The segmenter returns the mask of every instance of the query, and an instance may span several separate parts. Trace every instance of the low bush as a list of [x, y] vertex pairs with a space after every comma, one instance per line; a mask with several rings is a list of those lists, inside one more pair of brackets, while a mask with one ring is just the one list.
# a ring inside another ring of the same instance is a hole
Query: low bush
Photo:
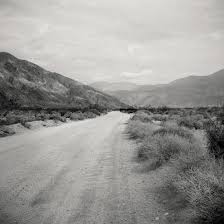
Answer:
[[70, 117], [72, 113], [73, 112], [68, 111], [66, 113], [65, 111], [64, 117], [66, 118], [70, 118]]
[[15, 134], [15, 131], [12, 129], [6, 126], [0, 126], [0, 137], [4, 137], [9, 136]]
[[57, 121], [66, 122], [66, 118], [62, 116], [61, 115], [59, 112], [52, 112], [50, 116], [50, 119]]
[[132, 120], [138, 120], [142, 122], [151, 122], [152, 118], [151, 117], [148, 113], [146, 113], [143, 111], [138, 111], [132, 118]]
[[219, 122], [212, 122], [212, 121], [206, 126], [206, 130], [208, 141], [208, 147], [209, 151], [213, 154], [218, 158], [221, 157], [223, 158], [224, 154], [224, 125], [223, 125]]
[[178, 154], [179, 154], [181, 150], [186, 150], [182, 148], [190, 145], [189, 141], [181, 137], [172, 135], [155, 135], [157, 136], [152, 136], [144, 139], [140, 145], [138, 149], [138, 154], [139, 158], [149, 159], [152, 158], [154, 163], [155, 163], [159, 166], [160, 166], [167, 162], [172, 158]]
[[183, 126], [188, 128], [191, 129], [201, 129], [203, 128], [203, 124], [201, 120], [190, 116], [186, 117], [183, 117], [181, 118], [177, 121], [179, 126]]
[[75, 112], [71, 114], [70, 117], [71, 120], [84, 120], [85, 119], [84, 114], [80, 112], [76, 112], [75, 114]]
[[[128, 131], [131, 137], [140, 141], [137, 150], [139, 159], [144, 160], [154, 169], [168, 163], [170, 172], [169, 182], [181, 193], [187, 201], [188, 205], [192, 212], [194, 219], [196, 216], [196, 223], [208, 223], [219, 224], [224, 223], [224, 135], [224, 126], [221, 121], [217, 116], [218, 112], [213, 110], [209, 115], [204, 116], [205, 110], [200, 109], [200, 114], [193, 110], [183, 110], [183, 115], [177, 122], [170, 120], [164, 122], [162, 127], [148, 122], [147, 124], [141, 117], [141, 121], [136, 119], [129, 121], [128, 127]], [[210, 114], [215, 118], [210, 120]], [[193, 129], [189, 130], [185, 127]]]
[[193, 142], [186, 141], [181, 144], [181, 151], [180, 149], [179, 154], [172, 158], [171, 161], [172, 166], [175, 168], [175, 171], [177, 174], [182, 173], [183, 175], [190, 170], [201, 166], [201, 164], [203, 164], [205, 159], [209, 157], [208, 156], [207, 149], [197, 142]]
[[138, 120], [130, 120], [127, 127], [127, 133], [129, 134], [130, 138], [138, 140], [142, 140], [143, 139], [147, 136], [151, 135], [152, 134], [154, 130], [158, 129], [159, 127], [151, 123], [148, 123], [142, 122]]
[[152, 120], [164, 122], [167, 121], [168, 117], [168, 115], [155, 114], [154, 113], [151, 117]]
[[88, 111], [98, 116], [100, 116], [102, 112], [98, 111], [100, 110], [95, 109], [91, 109]]
[[193, 134], [189, 131], [180, 127], [164, 127], [154, 131], [152, 135], [153, 136], [158, 135], [162, 136], [169, 135], [177, 136], [185, 138], [191, 140], [193, 139]]
[[224, 223], [224, 163], [222, 159], [218, 161], [213, 159], [205, 160], [203, 164], [194, 169], [190, 169], [187, 173], [179, 175], [174, 183], [178, 190], [183, 193], [188, 201], [191, 208], [196, 215], [197, 219], [198, 219], [198, 223], [215, 223], [219, 224]]
[[98, 115], [90, 111], [91, 112], [84, 112], [83, 115], [85, 118], [94, 118], [98, 116]]

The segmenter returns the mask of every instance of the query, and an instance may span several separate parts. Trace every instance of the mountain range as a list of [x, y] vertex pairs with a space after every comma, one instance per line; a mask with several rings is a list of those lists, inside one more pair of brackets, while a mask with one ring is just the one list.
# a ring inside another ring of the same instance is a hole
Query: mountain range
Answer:
[[107, 93], [114, 96], [123, 102], [130, 105], [143, 106], [160, 106], [187, 107], [208, 106], [212, 106], [223, 105], [224, 101], [224, 69], [213, 74], [206, 76], [189, 76], [184, 78], [178, 79], [167, 84], [155, 85], [136, 85], [131, 89], [126, 89], [126, 83], [122, 89], [122, 82], [118, 88], [113, 88], [114, 84], [113, 83], [109, 89], [110, 84], [108, 83], [104, 86], [108, 87], [105, 89], [103, 85], [97, 85], [95, 82], [94, 84], [99, 90], [103, 90]]
[[127, 106], [114, 97], [94, 89], [94, 88], [54, 72], [47, 71], [39, 66], [28, 61], [21, 60], [10, 54], [5, 52], [0, 52], [0, 108], [9, 107], [24, 107], [57, 108], [84, 108], [92, 105], [96, 105], [107, 108], [113, 109]]
[[190, 76], [176, 80], [167, 84], [151, 85], [139, 85], [127, 82], [118, 82], [114, 83], [102, 82], [96, 82], [89, 86], [54, 72], [47, 71], [39, 66], [28, 61], [22, 60], [6, 52], [0, 52], [0, 108], [9, 107], [24, 107], [57, 108], [84, 108], [96, 105], [110, 109], [115, 109], [123, 107], [127, 107], [127, 105], [138, 106], [164, 106], [162, 105], [178, 107], [213, 106], [224, 104], [224, 69], [213, 74], [206, 76]]

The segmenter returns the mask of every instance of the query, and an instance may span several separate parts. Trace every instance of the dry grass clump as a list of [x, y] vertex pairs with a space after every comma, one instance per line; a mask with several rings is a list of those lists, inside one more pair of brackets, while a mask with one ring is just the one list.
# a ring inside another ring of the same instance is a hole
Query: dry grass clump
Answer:
[[178, 136], [172, 135], [155, 135], [144, 139], [138, 149], [138, 154], [139, 158], [150, 159], [150, 163], [156, 164], [156, 168], [164, 164], [169, 161], [169, 160], [181, 152], [179, 151], [182, 150], [182, 146], [189, 143], [188, 142], [187, 140]]
[[223, 158], [224, 154], [224, 126], [222, 123], [218, 122], [211, 122], [206, 126], [206, 130], [208, 141], [208, 148], [211, 153], [215, 155], [215, 157], [220, 158], [220, 157]]
[[150, 136], [153, 132], [155, 130], [159, 127], [151, 123], [147, 123], [137, 120], [130, 120], [127, 126], [127, 133], [129, 134], [130, 138], [137, 140], [141, 140], [148, 136]]
[[163, 136], [168, 135], [177, 136], [191, 140], [193, 139], [193, 135], [189, 130], [181, 128], [182, 127], [164, 127], [159, 129], [155, 131], [154, 131], [152, 135], [154, 136], [157, 135]]
[[182, 145], [178, 155], [171, 160], [171, 164], [177, 174], [181, 174], [185, 175], [185, 173], [197, 167], [200, 167], [208, 157], [208, 153], [206, 148], [202, 145], [199, 143], [195, 141], [196, 142], [185, 141]]
[[164, 114], [153, 114], [151, 117], [152, 120], [164, 122], [167, 121], [168, 117], [168, 115]]
[[98, 116], [104, 112], [105, 111], [95, 108], [88, 108], [85, 110], [81, 111], [75, 111], [67, 109], [42, 109], [38, 108], [36, 109], [16, 109], [8, 110], [4, 109], [0, 110], [0, 137], [3, 137], [14, 134], [14, 133], [9, 132], [7, 128], [6, 128], [8, 125], [19, 124], [19, 123], [23, 125], [23, 126], [28, 129], [32, 127], [31, 126], [28, 122], [37, 121], [54, 120], [55, 123], [59, 122], [58, 121], [62, 122], [66, 122], [68, 120], [66, 119], [75, 120], [83, 120], [89, 118], [94, 118]]
[[93, 118], [102, 114], [105, 111], [95, 108], [89, 108], [77, 111], [74, 109], [43, 109], [38, 108], [34, 109], [35, 108], [31, 109], [13, 109], [9, 110], [5, 109], [0, 110], [0, 125], [9, 125], [13, 124], [20, 123], [23, 125], [27, 122], [42, 120], [42, 121], [51, 119], [57, 121], [66, 122], [66, 118], [70, 118], [73, 120], [82, 120], [88, 118]]
[[[169, 163], [170, 171], [170, 181], [177, 191], [183, 195], [188, 202], [188, 206], [192, 211], [192, 215], [197, 218], [196, 223], [212, 223], [219, 224], [224, 223], [224, 162], [223, 158], [224, 154], [224, 126], [217, 116], [216, 122], [211, 122], [206, 126], [206, 130], [202, 130], [205, 126], [200, 123], [203, 119], [203, 115], [196, 116], [193, 110], [193, 116], [182, 117], [177, 123], [172, 120], [165, 121], [162, 126], [153, 125], [152, 123], [146, 123], [139, 120], [135, 116], [135, 120], [129, 121], [128, 128], [128, 132], [132, 138], [140, 141], [138, 148], [138, 158], [142, 159], [147, 162], [155, 169]], [[213, 111], [212, 114], [218, 114]]]
[[200, 118], [193, 116], [188, 116], [186, 117], [182, 117], [177, 121], [179, 126], [183, 126], [188, 128], [191, 129], [202, 129], [203, 127], [203, 125], [202, 118]]
[[55, 112], [55, 111], [51, 113], [49, 117], [49, 119], [56, 121], [66, 122], [66, 118], [62, 116], [61, 115], [59, 112]]
[[78, 112], [73, 112], [70, 116], [69, 118], [74, 121], [75, 120], [84, 120], [85, 118], [83, 114], [84, 113]]
[[136, 113], [132, 118], [132, 120], [138, 120], [142, 122], [151, 122], [152, 120], [151, 116], [147, 113], [143, 111], [137, 111]]
[[194, 169], [189, 169], [189, 171], [183, 175], [184, 174], [179, 174], [174, 184], [180, 192], [184, 193], [189, 204], [193, 211], [195, 213], [199, 223], [215, 223], [219, 224], [224, 223], [224, 163], [222, 159], [218, 161], [213, 159], [204, 160], [204, 163]]

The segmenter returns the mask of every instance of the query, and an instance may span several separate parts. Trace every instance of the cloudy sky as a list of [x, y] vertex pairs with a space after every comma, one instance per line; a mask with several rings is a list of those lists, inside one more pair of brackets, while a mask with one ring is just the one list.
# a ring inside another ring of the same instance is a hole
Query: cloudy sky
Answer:
[[166, 83], [175, 79], [190, 75], [207, 75], [224, 67], [224, 0], [218, 0], [40, 0], [36, 1], [26, 0], [0, 0], [0, 51], [6, 51], [20, 58], [26, 59], [38, 64], [49, 70], [54, 71], [86, 83], [98, 81], [108, 81], [113, 82], [128, 81], [140, 84]]

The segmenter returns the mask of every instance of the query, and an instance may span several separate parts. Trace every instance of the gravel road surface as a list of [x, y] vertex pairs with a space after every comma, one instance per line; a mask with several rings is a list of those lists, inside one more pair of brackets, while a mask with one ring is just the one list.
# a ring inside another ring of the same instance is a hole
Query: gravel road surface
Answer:
[[148, 182], [146, 174], [139, 174], [133, 167], [134, 147], [125, 135], [124, 130], [130, 115], [118, 112], [112, 112], [106, 115], [93, 119], [76, 122], [67, 123], [56, 127], [44, 128], [19, 135], [4, 138], [0, 139], [0, 224], [7, 224], [15, 223], [24, 224], [70, 224], [74, 223], [81, 224], [99, 224], [103, 223], [108, 224], [112, 223], [117, 224], [137, 224], [152, 223], [156, 216], [154, 209], [158, 206], [153, 201], [153, 195], [147, 192], [147, 187], [144, 182]]

